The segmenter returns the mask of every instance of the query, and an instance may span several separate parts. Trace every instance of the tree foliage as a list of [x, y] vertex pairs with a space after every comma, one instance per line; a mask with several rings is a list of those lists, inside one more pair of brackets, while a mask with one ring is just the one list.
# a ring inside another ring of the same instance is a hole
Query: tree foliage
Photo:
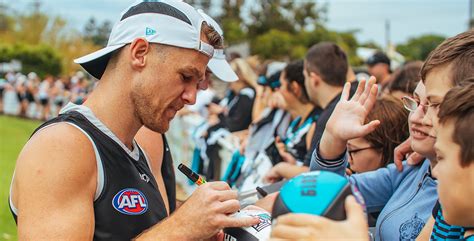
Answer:
[[247, 35], [246, 28], [243, 22], [241, 15], [241, 7], [245, 2], [245, 0], [223, 0], [222, 5], [222, 13], [220, 16], [216, 16], [216, 20], [220, 22], [224, 31], [224, 37], [226, 44], [236, 44], [244, 41], [247, 39]]
[[46, 14], [36, 11], [29, 14], [17, 15], [9, 14], [6, 7], [0, 8], [0, 36], [2, 40], [0, 48], [0, 62], [8, 62], [14, 59], [22, 62], [22, 71], [27, 73], [33, 71], [41, 75], [48, 74], [60, 74], [62, 71], [62, 58], [59, 53], [54, 47], [62, 38], [62, 31], [65, 25], [65, 21], [59, 17], [51, 18]]
[[325, 14], [325, 8], [318, 5], [314, 2], [303, 2], [299, 3], [289, 0], [257, 0], [253, 2], [256, 6], [250, 11], [250, 20], [247, 24], [249, 35], [258, 35], [263, 34], [272, 29], [276, 29], [294, 34], [306, 28], [313, 28], [324, 20], [322, 16]]
[[13, 59], [22, 60], [23, 72], [28, 72], [33, 71], [38, 73], [62, 74], [76, 70], [80, 67], [73, 63], [73, 59], [99, 48], [98, 46], [84, 38], [80, 33], [68, 27], [66, 19], [56, 16], [51, 16], [41, 11], [37, 11], [20, 14], [15, 14], [7, 8], [0, 6], [0, 62], [7, 62]]
[[322, 41], [331, 41], [335, 42], [348, 52], [349, 58], [352, 64], [362, 63], [355, 54], [358, 43], [354, 35], [354, 31], [344, 32], [339, 32], [331, 31], [325, 28], [326, 5], [322, 5], [314, 1], [303, 1], [299, 2], [290, 0], [252, 0], [253, 7], [246, 16], [242, 12], [242, 8], [247, 2], [244, 0], [224, 0], [222, 8], [223, 12], [218, 18], [220, 21], [224, 30], [226, 43], [229, 44], [239, 43], [245, 41], [250, 42], [251, 49], [251, 53], [257, 55], [263, 59], [280, 59], [284, 60], [302, 58], [311, 46]]
[[11, 45], [0, 45], [0, 62], [6, 62], [12, 60], [17, 60], [21, 61], [22, 65], [22, 73], [36, 72], [40, 76], [44, 77], [46, 74], [59, 75], [62, 70], [62, 65], [61, 58], [55, 50], [51, 47], [43, 44], [35, 45], [30, 45], [18, 43]]
[[258, 36], [252, 45], [252, 52], [258, 53], [261, 58], [265, 59], [278, 58], [282, 58], [290, 55], [293, 45], [293, 36], [288, 32], [275, 29], [271, 29], [271, 30], [265, 33]]
[[434, 50], [439, 44], [445, 40], [445, 37], [437, 35], [430, 34], [424, 35], [417, 37], [409, 39], [405, 44], [398, 45], [396, 50], [406, 57], [407, 60], [420, 60], [424, 61], [432, 50]]
[[[363, 63], [356, 55], [356, 50], [360, 45], [380, 49], [375, 43], [360, 44], [355, 37], [355, 31], [338, 32], [325, 28], [326, 6], [316, 1], [270, 0], [189, 0], [188, 2], [208, 13], [221, 24], [225, 34], [225, 45], [231, 45], [249, 41], [251, 48], [251, 53], [259, 56], [263, 59], [280, 59], [285, 60], [303, 58], [310, 46], [323, 41], [331, 41], [336, 43], [344, 49], [348, 55], [350, 64], [355, 65]], [[30, 70], [40, 73], [42, 68], [53, 73], [69, 73], [81, 67], [73, 63], [73, 59], [100, 48], [106, 45], [112, 26], [110, 21], [98, 22], [94, 17], [90, 17], [80, 33], [67, 25], [67, 21], [61, 17], [53, 16], [39, 10], [26, 13], [15, 13], [9, 10], [7, 5], [0, 3], [0, 61], [9, 61], [13, 57], [24, 62], [25, 72]], [[437, 35], [425, 35], [410, 39], [404, 44], [397, 46], [397, 50], [409, 60], [424, 60], [431, 51], [445, 39]], [[51, 63], [41, 63], [47, 60]]]
[[101, 23], [103, 24], [97, 24], [95, 18], [91, 17], [86, 24], [84, 28], [83, 37], [84, 35], [85, 40], [92, 42], [94, 45], [101, 46], [106, 46], [112, 28], [112, 24], [110, 21], [106, 20]]

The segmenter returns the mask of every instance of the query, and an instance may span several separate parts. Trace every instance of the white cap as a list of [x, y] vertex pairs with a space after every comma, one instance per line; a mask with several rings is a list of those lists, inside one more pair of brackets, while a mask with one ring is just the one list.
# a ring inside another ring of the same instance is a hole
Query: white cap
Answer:
[[120, 21], [115, 24], [112, 30], [106, 47], [97, 51], [74, 60], [74, 62], [79, 64], [90, 74], [99, 80], [102, 76], [113, 52], [130, 43], [137, 38], [145, 38], [148, 42], [157, 43], [190, 49], [194, 49], [210, 57], [214, 56], [214, 48], [201, 40], [201, 26], [204, 20], [202, 16], [190, 5], [181, 1], [175, 0], [139, 0], [122, 12]]
[[[214, 49], [214, 53], [213, 58], [209, 61], [208, 66], [211, 71], [220, 79], [226, 82], [233, 82], [239, 79], [238, 77], [231, 67], [229, 63], [226, 61], [226, 57], [224, 53], [224, 49]], [[223, 30], [216, 21], [206, 14], [203, 10], [199, 9], [198, 12], [203, 17], [205, 21], [215, 29], [221, 36], [223, 39]]]
[[266, 77], [268, 78], [274, 74], [278, 72], [283, 70], [287, 65], [288, 64], [284, 62], [280, 62], [276, 61], [269, 64], [268, 64], [266, 73]]

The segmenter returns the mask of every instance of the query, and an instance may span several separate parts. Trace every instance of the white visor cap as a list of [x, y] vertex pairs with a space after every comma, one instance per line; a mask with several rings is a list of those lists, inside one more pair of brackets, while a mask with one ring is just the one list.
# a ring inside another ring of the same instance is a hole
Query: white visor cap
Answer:
[[102, 77], [108, 62], [113, 52], [138, 38], [144, 38], [149, 42], [156, 43], [196, 50], [206, 55], [211, 58], [214, 54], [214, 47], [200, 40], [201, 34], [201, 27], [204, 19], [193, 7], [188, 4], [178, 0], [139, 0], [122, 12], [120, 21], [114, 25], [112, 30], [106, 47], [97, 51], [74, 60], [74, 62], [80, 64], [89, 74], [98, 79]]
[[[231, 67], [229, 63], [227, 62], [225, 54], [223, 49], [214, 49], [214, 54], [212, 58], [208, 64], [209, 69], [213, 72], [214, 75], [220, 79], [226, 82], [233, 82], [239, 79], [238, 77]], [[203, 17], [206, 22], [210, 25], [220, 34], [223, 39], [224, 34], [222, 29], [217, 22], [208, 15], [202, 10], [198, 9], [198, 13]]]

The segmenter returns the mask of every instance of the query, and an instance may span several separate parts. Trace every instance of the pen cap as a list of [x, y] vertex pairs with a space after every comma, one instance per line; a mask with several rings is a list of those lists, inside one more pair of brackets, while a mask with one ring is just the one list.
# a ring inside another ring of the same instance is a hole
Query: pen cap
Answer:
[[179, 170], [190, 179], [194, 182], [196, 182], [199, 178], [200, 177], [196, 174], [190, 169], [186, 166], [182, 164], [179, 164], [178, 166], [178, 170]]

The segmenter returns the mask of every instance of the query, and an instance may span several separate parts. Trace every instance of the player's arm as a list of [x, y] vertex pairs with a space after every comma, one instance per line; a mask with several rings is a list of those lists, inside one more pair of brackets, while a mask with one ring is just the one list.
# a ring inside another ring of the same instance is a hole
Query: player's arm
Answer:
[[60, 123], [42, 130], [32, 137], [22, 150], [17, 161], [12, 192], [13, 202], [18, 210], [18, 234], [20, 240], [91, 240], [94, 232], [94, 222], [93, 201], [96, 187], [97, 173], [95, 154], [91, 143], [88, 138], [78, 129], [65, 123]]

